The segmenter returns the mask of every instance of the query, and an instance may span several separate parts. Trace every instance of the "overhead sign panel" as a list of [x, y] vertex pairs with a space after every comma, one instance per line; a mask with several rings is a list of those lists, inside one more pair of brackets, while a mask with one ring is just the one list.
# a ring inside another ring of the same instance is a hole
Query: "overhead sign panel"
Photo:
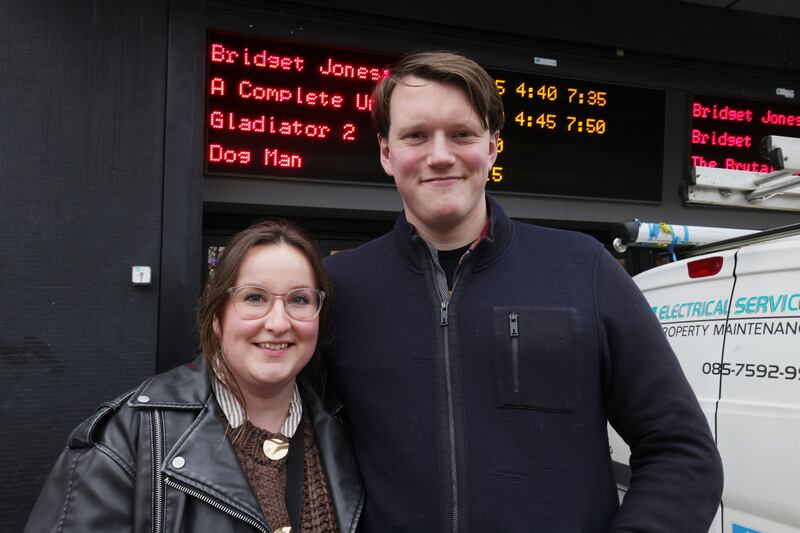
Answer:
[[690, 110], [691, 127], [689, 132], [690, 154], [690, 165], [716, 168], [764, 173], [774, 172], [775, 167], [759, 153], [759, 144], [764, 137], [771, 136], [800, 137], [800, 106], [790, 104], [767, 102], [702, 95], [694, 95]]
[[[370, 91], [396, 57], [381, 52], [348, 50], [335, 47], [212, 31], [208, 35], [206, 94], [205, 162], [206, 174], [381, 184], [392, 184], [379, 165], [376, 137], [370, 125]], [[494, 69], [487, 66], [505, 105], [506, 124], [500, 135], [499, 156], [487, 179], [488, 190], [548, 195], [660, 201], [664, 142], [664, 91]]]

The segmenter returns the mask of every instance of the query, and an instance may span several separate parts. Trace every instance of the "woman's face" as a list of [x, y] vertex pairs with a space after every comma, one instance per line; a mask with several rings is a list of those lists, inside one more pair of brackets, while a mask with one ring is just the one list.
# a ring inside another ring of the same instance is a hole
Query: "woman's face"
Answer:
[[[255, 319], [242, 319], [234, 307], [233, 298], [229, 296], [224, 306], [221, 322], [215, 321], [215, 331], [219, 337], [225, 360], [245, 396], [262, 398], [274, 396], [292, 386], [297, 375], [311, 359], [317, 344], [319, 325], [319, 315], [309, 321], [299, 321], [291, 318], [286, 312], [284, 300], [275, 299], [266, 317]], [[292, 246], [282, 243], [254, 246], [246, 255], [240, 267], [235, 286], [254, 285], [283, 295], [294, 288], [317, 288], [316, 280], [310, 263], [300, 251]]]

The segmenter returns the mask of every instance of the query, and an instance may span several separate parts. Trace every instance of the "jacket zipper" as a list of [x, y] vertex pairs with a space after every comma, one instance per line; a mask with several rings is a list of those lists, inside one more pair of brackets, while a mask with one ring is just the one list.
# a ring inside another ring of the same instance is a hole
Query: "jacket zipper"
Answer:
[[162, 533], [165, 514], [164, 495], [165, 487], [161, 467], [163, 460], [163, 451], [164, 447], [163, 436], [163, 419], [160, 410], [155, 409], [152, 413], [151, 419], [152, 423], [152, 430], [154, 438], [153, 463], [154, 483], [154, 494], [155, 510], [153, 519], [154, 521], [154, 533]]
[[514, 393], [518, 394], [520, 389], [519, 364], [519, 336], [518, 313], [512, 311], [509, 315], [510, 338], [511, 342], [512, 370], [513, 384]]
[[[454, 398], [452, 368], [450, 356], [448, 328], [449, 324], [448, 310], [451, 293], [447, 288], [446, 276], [438, 262], [437, 255], [438, 253], [434, 246], [426, 241], [422, 241], [426, 244], [429, 253], [436, 290], [440, 304], [440, 323], [443, 339], [443, 352], [447, 401], [447, 433], [449, 453], [450, 486], [450, 495], [452, 503], [451, 525], [450, 532], [455, 533], [459, 532], [459, 501], [458, 496], [459, 478], [456, 448], [456, 436], [455, 403]], [[459, 278], [461, 266], [470, 253], [469, 249], [462, 257], [455, 271], [452, 286], [454, 290]]]
[[154, 439], [154, 468], [156, 488], [154, 497], [155, 501], [154, 533], [162, 533], [165, 514], [164, 494], [166, 486], [170, 486], [196, 498], [246, 523], [258, 530], [267, 533], [271, 533], [253, 519], [210, 498], [163, 475], [160, 468], [162, 463], [164, 446], [163, 437], [163, 419], [160, 410], [154, 410], [152, 418]]
[[165, 485], [174, 488], [202, 501], [207, 504], [243, 522], [264, 533], [271, 533], [256, 521], [248, 516], [233, 509], [191, 488], [179, 483], [168, 477], [164, 478]]
[[451, 371], [449, 351], [448, 324], [448, 306], [449, 302], [445, 300], [441, 302], [440, 317], [440, 323], [443, 333], [443, 338], [444, 358], [447, 389], [448, 415], [448, 432], [450, 459], [450, 470], [452, 489], [451, 495], [453, 504], [452, 515], [452, 532], [458, 532], [458, 477], [455, 444], [455, 427]]

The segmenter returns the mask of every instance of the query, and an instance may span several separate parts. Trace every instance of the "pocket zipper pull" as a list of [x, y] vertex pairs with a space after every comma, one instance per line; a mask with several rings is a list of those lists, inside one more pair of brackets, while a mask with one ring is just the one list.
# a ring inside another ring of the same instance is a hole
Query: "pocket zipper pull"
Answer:
[[519, 342], [518, 319], [518, 312], [513, 312], [509, 314], [510, 337], [512, 366], [513, 389], [515, 394], [519, 394], [520, 390], [519, 355]]
[[518, 337], [519, 333], [518, 332], [518, 313], [513, 312], [509, 314], [510, 336], [513, 337]]

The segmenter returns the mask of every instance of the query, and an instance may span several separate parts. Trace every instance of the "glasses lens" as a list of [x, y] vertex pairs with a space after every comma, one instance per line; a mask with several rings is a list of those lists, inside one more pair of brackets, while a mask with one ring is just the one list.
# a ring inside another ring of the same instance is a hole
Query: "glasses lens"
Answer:
[[272, 303], [272, 297], [264, 291], [254, 287], [244, 287], [237, 290], [232, 296], [235, 308], [240, 317], [246, 319], [253, 319], [263, 317], [268, 313]]
[[293, 290], [287, 293], [284, 300], [287, 313], [293, 318], [299, 320], [311, 320], [318, 314], [321, 308], [322, 300], [322, 296], [318, 291], [308, 288], [302, 288]]
[[285, 311], [292, 318], [298, 320], [311, 320], [316, 317], [321, 308], [324, 295], [321, 291], [308, 288], [295, 289], [284, 295], [274, 295], [258, 287], [239, 287], [232, 294], [234, 306], [240, 317], [244, 319], [257, 319], [266, 316], [272, 308], [275, 299], [282, 299]]

